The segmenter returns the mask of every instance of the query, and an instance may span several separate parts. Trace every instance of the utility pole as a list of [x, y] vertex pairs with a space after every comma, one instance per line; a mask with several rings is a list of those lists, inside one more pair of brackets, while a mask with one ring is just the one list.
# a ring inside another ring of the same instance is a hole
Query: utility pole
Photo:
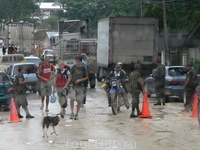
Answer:
[[169, 63], [170, 60], [169, 57], [170, 55], [168, 47], [168, 33], [167, 24], [166, 13], [165, 0], [162, 0], [163, 13], [163, 17], [164, 31], [165, 46], [165, 61], [166, 65], [170, 65], [170, 61]]

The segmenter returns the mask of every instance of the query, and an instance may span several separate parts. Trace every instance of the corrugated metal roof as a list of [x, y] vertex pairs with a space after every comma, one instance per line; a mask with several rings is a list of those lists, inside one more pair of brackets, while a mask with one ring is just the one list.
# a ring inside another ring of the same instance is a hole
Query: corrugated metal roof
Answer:
[[57, 9], [62, 10], [63, 10], [63, 5], [61, 3], [53, 2], [38, 2], [40, 3], [36, 3], [39, 7], [41, 10], [59, 10]]
[[58, 36], [58, 32], [46, 32], [47, 35], [49, 39], [53, 36]]

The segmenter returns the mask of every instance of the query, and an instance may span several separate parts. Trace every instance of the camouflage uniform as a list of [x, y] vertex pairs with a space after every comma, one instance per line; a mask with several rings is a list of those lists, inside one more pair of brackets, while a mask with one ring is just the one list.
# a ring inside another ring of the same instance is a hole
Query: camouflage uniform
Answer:
[[156, 71], [153, 75], [153, 76], [155, 79], [155, 91], [158, 101], [155, 105], [157, 104], [161, 105], [161, 98], [163, 101], [163, 105], [165, 105], [164, 93], [165, 81], [165, 66], [161, 64], [160, 63], [156, 69]]
[[193, 101], [194, 97], [193, 97], [195, 93], [195, 89], [198, 83], [197, 76], [197, 75], [194, 69], [191, 69], [187, 72], [186, 81], [188, 77], [189, 79], [190, 77], [190, 80], [186, 87], [186, 101], [185, 106], [187, 111], [189, 111], [189, 108], [193, 107], [192, 106]]
[[143, 85], [143, 79], [142, 81], [141, 74], [140, 75], [139, 70], [134, 70], [136, 71], [131, 72], [129, 76], [129, 84], [127, 84], [127, 89], [130, 94], [131, 94], [132, 98], [132, 113], [131, 117], [138, 117], [134, 115], [135, 109], [137, 110], [137, 115], [141, 114], [140, 113], [139, 106], [139, 96], [140, 92], [142, 89], [140, 85], [142, 83]]
[[18, 90], [15, 91], [16, 94], [15, 99], [15, 103], [18, 114], [18, 115], [21, 119], [23, 116], [21, 116], [20, 111], [20, 106], [22, 106], [22, 107], [26, 113], [26, 117], [27, 117], [31, 116], [28, 110], [28, 102], [26, 96], [27, 87], [23, 84], [19, 84], [19, 81], [24, 81], [25, 79], [23, 75], [24, 74], [18, 73], [16, 76], [17, 79], [18, 77], [18, 80], [16, 84], [18, 84]]

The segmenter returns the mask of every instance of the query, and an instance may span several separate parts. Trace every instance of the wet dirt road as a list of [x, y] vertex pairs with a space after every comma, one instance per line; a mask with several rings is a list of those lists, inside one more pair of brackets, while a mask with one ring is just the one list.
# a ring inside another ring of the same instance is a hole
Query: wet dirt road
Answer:
[[[107, 149], [122, 150], [130, 150], [134, 149], [139, 150], [186, 150], [190, 149], [193, 150], [198, 150], [200, 146], [200, 130], [197, 119], [189, 117], [190, 114], [185, 115], [181, 114], [181, 109], [183, 109], [183, 103], [170, 102], [165, 106], [152, 106], [156, 102], [156, 98], [149, 98], [149, 102], [152, 118], [150, 119], [130, 118], [131, 109], [127, 110], [125, 107], [121, 108], [121, 112], [117, 115], [113, 115], [110, 107], [107, 107], [106, 97], [103, 89], [101, 89], [101, 83], [96, 83], [98, 84], [95, 89], [88, 89], [87, 103], [83, 109], [82, 107], [79, 116], [79, 120], [69, 120], [70, 108], [67, 106], [67, 111], [64, 119], [61, 119], [60, 123], [56, 126], [56, 130], [59, 136], [51, 135], [52, 130], [51, 126], [48, 131], [49, 138], [42, 138], [42, 132], [41, 121], [43, 117], [47, 115], [47, 114], [40, 110], [40, 98], [35, 94], [28, 94], [29, 106], [30, 113], [36, 117], [33, 119], [27, 119], [23, 118], [22, 122], [14, 123], [8, 123], [10, 113], [1, 111], [0, 114], [0, 150], [37, 150], [46, 149], [51, 150], [82, 149], [91, 150], [96, 149], [103, 150]], [[57, 114], [60, 110], [58, 102], [54, 103], [55, 104], [50, 103], [48, 115], [53, 116]], [[21, 108], [21, 113], [25, 116], [24, 112]]]

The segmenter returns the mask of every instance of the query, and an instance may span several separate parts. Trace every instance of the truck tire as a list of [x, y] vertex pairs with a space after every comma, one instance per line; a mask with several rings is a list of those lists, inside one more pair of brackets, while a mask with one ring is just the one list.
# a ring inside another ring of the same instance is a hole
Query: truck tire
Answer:
[[98, 82], [102, 82], [102, 78], [99, 77], [101, 67], [98, 67], [97, 74], [97, 80]]
[[95, 74], [93, 72], [92, 74], [91, 72], [89, 81], [90, 83], [90, 88], [95, 88], [96, 84], [95, 78]]

